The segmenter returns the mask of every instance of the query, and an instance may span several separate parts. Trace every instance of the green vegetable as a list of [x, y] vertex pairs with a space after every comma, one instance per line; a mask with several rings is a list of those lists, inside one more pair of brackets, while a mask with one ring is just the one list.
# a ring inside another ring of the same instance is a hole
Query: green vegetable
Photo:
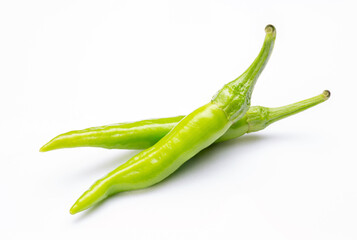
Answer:
[[[91, 128], [73, 131], [62, 134], [56, 137], [46, 144], [39, 150], [42, 152], [63, 148], [84, 147], [100, 147], [110, 149], [145, 149], [152, 146], [162, 138], [185, 117], [183, 116], [179, 116], [170, 118], [152, 119], [129, 123], [122, 123]], [[254, 106], [249, 109], [243, 118], [234, 123], [216, 142], [224, 141], [239, 137], [247, 133], [259, 131], [265, 128], [272, 123], [307, 109], [327, 100], [330, 94], [327, 90], [321, 94], [311, 98], [292, 104], [276, 108], [270, 108], [258, 106]]]
[[263, 46], [258, 56], [249, 68], [239, 77], [233, 81], [225, 85], [213, 98], [211, 102], [197, 109], [185, 117], [166, 135], [153, 146], [141, 152], [111, 172], [106, 176], [95, 183], [77, 200], [70, 210], [71, 215], [84, 210], [100, 202], [109, 196], [119, 192], [144, 188], [151, 186], [163, 180], [176, 170], [184, 163], [203, 149], [209, 146], [225, 133], [233, 123], [243, 117], [249, 108], [251, 95], [255, 83], [268, 60], [274, 45], [276, 33], [275, 29], [272, 25], [268, 25], [265, 29], [266, 35]]

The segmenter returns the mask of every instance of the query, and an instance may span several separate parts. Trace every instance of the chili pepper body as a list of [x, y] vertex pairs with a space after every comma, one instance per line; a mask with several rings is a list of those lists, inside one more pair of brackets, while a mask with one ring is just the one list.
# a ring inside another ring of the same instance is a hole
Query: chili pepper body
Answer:
[[154, 145], [138, 154], [103, 178], [99, 180], [77, 200], [70, 210], [70, 214], [75, 214], [88, 208], [101, 201], [110, 195], [120, 192], [148, 187], [153, 185], [161, 181], [167, 177], [184, 163], [203, 149], [209, 146], [217, 139], [224, 134], [233, 123], [243, 117], [249, 108], [251, 94], [255, 84], [270, 55], [274, 45], [275, 37], [275, 28], [269, 24], [266, 28], [266, 37], [262, 48], [258, 56], [249, 68], [239, 77], [233, 81], [225, 85], [215, 96], [211, 102], [197, 109], [182, 119], [170, 132]]
[[[56, 137], [42, 147], [40, 151], [47, 151], [64, 148], [83, 147], [100, 147], [110, 149], [145, 149], [152, 146], [162, 138], [185, 117], [183, 116], [176, 116], [176, 117], [156, 119], [145, 120], [129, 123], [122, 123], [90, 128], [68, 132], [60, 135]], [[326, 89], [323, 93], [314, 97], [285, 106], [274, 108], [270, 108], [259, 106], [250, 107], [245, 116], [233, 124], [216, 142], [221, 142], [239, 137], [247, 133], [260, 131], [274, 122], [303, 111], [327, 100], [330, 94]]]
[[184, 119], [168, 134], [152, 147], [138, 154], [102, 179], [93, 185], [87, 192], [71, 209], [71, 213], [75, 213], [80, 210], [82, 210], [107, 197], [113, 193], [118, 193], [123, 191], [139, 189], [147, 187], [159, 182], [172, 173], [186, 161], [211, 144], [226, 131], [229, 126], [225, 113], [218, 107], [214, 104], [209, 103], [198, 109]]
[[184, 116], [176, 116], [178, 117], [144, 120], [136, 122], [115, 124], [89, 128], [80, 130], [71, 131], [57, 136], [43, 146], [39, 151], [44, 152], [63, 148], [86, 147], [98, 147], [110, 149], [145, 149], [155, 144], [171, 130], [178, 122], [184, 118]]

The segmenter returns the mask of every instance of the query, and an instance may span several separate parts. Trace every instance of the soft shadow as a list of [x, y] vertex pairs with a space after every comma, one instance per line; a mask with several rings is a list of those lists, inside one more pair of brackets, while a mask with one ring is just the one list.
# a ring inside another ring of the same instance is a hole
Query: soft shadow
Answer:
[[[163, 181], [152, 187], [153, 188], [164, 186], [176, 180], [176, 178], [184, 178], [184, 175], [190, 174], [194, 174], [205, 165], [209, 164], [214, 161], [223, 162], [221, 163], [226, 165], [227, 161], [239, 161], [239, 153], [245, 150], [246, 146], [260, 141], [265, 141], [271, 138], [270, 136], [262, 135], [255, 135], [253, 134], [244, 136], [238, 139], [234, 139], [224, 142], [214, 144], [203, 150], [185, 163], [178, 169], [167, 178], [163, 180]], [[226, 151], [233, 148], [234, 148], [237, 153], [235, 159], [225, 159], [220, 156], [222, 152]]]
[[[265, 141], [269, 139], [274, 138], [274, 135], [262, 135], [250, 134], [252, 135], [247, 135], [240, 138], [234, 139], [224, 142], [214, 144], [207, 148], [203, 150], [198, 154], [184, 164], [176, 171], [163, 181], [148, 188], [144, 189], [137, 190], [124, 192], [112, 195], [102, 202], [97, 204], [79, 215], [74, 221], [79, 222], [91, 215], [95, 211], [102, 206], [106, 205], [112, 201], [117, 201], [116, 197], [117, 198], [122, 198], [126, 196], [134, 196], [137, 194], [142, 194], [145, 192], [156, 191], [156, 189], [171, 183], [171, 182], [176, 180], [176, 178], [181, 178], [185, 175], [193, 173], [197, 171], [202, 165], [207, 164], [213, 161], [225, 161], [219, 156], [222, 151], [226, 151], [227, 149], [232, 148], [236, 149], [237, 153], [237, 159], [239, 159], [239, 152], [244, 150], [246, 146], [260, 141]], [[101, 165], [106, 167], [109, 165], [115, 162], [117, 166], [119, 161], [123, 161], [123, 158], [127, 157], [126, 160], [129, 159], [127, 156], [133, 156], [137, 153], [131, 153], [127, 155], [122, 155], [117, 160], [117, 158], [110, 160], [109, 164]]]

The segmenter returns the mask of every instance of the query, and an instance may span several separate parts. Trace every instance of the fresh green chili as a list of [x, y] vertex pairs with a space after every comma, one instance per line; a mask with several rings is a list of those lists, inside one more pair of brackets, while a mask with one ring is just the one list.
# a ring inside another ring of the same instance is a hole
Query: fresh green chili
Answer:
[[[57, 149], [79, 147], [100, 147], [110, 149], [145, 149], [152, 146], [162, 138], [185, 117], [183, 116], [167, 118], [145, 120], [129, 123], [122, 123], [90, 128], [68, 132], [60, 135], [56, 137], [42, 147], [40, 151], [44, 152]], [[316, 96], [305, 100], [281, 107], [271, 108], [256, 106], [250, 107], [245, 116], [233, 124], [216, 142], [224, 141], [239, 137], [247, 133], [259, 131], [265, 128], [272, 123], [307, 109], [327, 100], [330, 94], [326, 89], [322, 94]]]
[[265, 29], [266, 35], [263, 46], [258, 56], [251, 65], [241, 76], [224, 86], [213, 98], [209, 103], [197, 109], [185, 117], [166, 135], [154, 145], [136, 155], [126, 162], [92, 185], [76, 202], [69, 211], [72, 215], [88, 208], [103, 200], [109, 196], [119, 192], [144, 188], [151, 186], [161, 181], [167, 177], [177, 169], [184, 163], [203, 149], [209, 146], [225, 133], [232, 124], [244, 116], [249, 108], [252, 91], [257, 80], [268, 60], [272, 51], [274, 45], [276, 33], [275, 29], [272, 25], [268, 25]]

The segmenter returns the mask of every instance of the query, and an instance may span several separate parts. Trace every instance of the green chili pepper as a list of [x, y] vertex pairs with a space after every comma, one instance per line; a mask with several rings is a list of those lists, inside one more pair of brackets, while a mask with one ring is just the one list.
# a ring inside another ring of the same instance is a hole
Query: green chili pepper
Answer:
[[[153, 119], [129, 123], [122, 123], [90, 128], [68, 132], [60, 135], [56, 137], [46, 144], [39, 150], [42, 152], [63, 148], [84, 147], [100, 147], [110, 149], [145, 149], [152, 146], [156, 143], [163, 137], [185, 117], [183, 116], [178, 116], [169, 118]], [[316, 96], [305, 100], [288, 105], [276, 108], [270, 108], [259, 106], [254, 106], [249, 109], [244, 117], [240, 119], [229, 128], [216, 142], [220, 142], [239, 137], [247, 133], [259, 131], [265, 128], [274, 122], [310, 108], [328, 99], [330, 94], [326, 89], [322, 94]]]
[[177, 169], [184, 163], [203, 149], [210, 145], [225, 133], [232, 124], [244, 116], [249, 108], [251, 95], [255, 83], [268, 60], [274, 45], [276, 33], [275, 29], [272, 25], [268, 25], [265, 29], [266, 35], [263, 46], [258, 56], [249, 68], [239, 77], [233, 81], [225, 85], [213, 98], [211, 102], [197, 109], [185, 117], [165, 136], [153, 146], [141, 152], [111, 172], [102, 179], [99, 180], [77, 200], [70, 210], [71, 215], [77, 213], [86, 209], [103, 200], [109, 196], [119, 192], [144, 188], [151, 186], [161, 181], [167, 177]]

